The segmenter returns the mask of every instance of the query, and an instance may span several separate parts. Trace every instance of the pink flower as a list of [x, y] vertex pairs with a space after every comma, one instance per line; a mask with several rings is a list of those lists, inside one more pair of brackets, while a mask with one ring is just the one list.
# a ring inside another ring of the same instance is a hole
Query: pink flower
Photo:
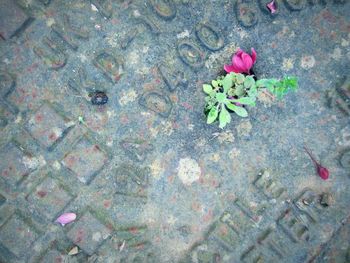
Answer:
[[272, 0], [271, 2], [266, 5], [269, 10], [271, 13], [272, 14], [273, 14], [277, 11], [277, 7], [275, 3], [275, 0]]
[[60, 223], [63, 227], [66, 223], [67, 224], [75, 220], [76, 218], [76, 214], [74, 213], [65, 213], [63, 214], [57, 218], [55, 222]]
[[224, 65], [224, 68], [227, 73], [233, 72], [238, 73], [245, 73], [250, 74], [250, 71], [256, 60], [257, 55], [253, 47], [251, 50], [252, 51], [252, 55], [250, 55], [246, 53], [240, 49], [236, 52], [232, 58], [232, 64], [230, 65]]

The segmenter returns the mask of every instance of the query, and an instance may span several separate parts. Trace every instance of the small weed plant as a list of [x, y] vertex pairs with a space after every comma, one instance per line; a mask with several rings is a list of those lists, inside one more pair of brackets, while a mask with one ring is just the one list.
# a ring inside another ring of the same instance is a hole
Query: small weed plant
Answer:
[[230, 72], [225, 76], [220, 76], [209, 84], [203, 84], [203, 90], [207, 95], [205, 99], [206, 103], [204, 111], [207, 117], [207, 123], [211, 124], [218, 120], [220, 128], [224, 128], [227, 124], [231, 122], [231, 117], [230, 112], [234, 112], [241, 117], [247, 117], [248, 115], [247, 106], [255, 106], [257, 97], [260, 92], [267, 91], [279, 99], [282, 99], [287, 92], [294, 91], [298, 88], [297, 78], [293, 77], [286, 77], [280, 80], [272, 78], [273, 79], [260, 79], [256, 81], [252, 75], [245, 75], [241, 73]]

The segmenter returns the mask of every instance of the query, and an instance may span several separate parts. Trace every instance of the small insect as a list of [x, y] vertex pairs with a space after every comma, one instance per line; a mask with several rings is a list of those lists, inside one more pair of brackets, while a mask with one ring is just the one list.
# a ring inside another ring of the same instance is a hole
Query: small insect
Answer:
[[105, 92], [100, 91], [96, 91], [89, 94], [89, 97], [91, 97], [91, 103], [94, 105], [103, 105], [107, 103], [108, 101], [108, 97]]
[[306, 152], [309, 156], [313, 162], [315, 166], [316, 170], [318, 174], [321, 178], [321, 179], [326, 180], [329, 178], [329, 173], [328, 169], [322, 166], [315, 158], [312, 153], [310, 149], [305, 146], [304, 147], [304, 148]]

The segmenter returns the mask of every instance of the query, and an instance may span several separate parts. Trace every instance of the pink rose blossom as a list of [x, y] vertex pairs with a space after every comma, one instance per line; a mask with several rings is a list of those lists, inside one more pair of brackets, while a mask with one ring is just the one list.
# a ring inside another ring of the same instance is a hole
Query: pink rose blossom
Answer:
[[246, 53], [240, 49], [236, 52], [232, 58], [232, 64], [230, 65], [224, 65], [224, 68], [227, 73], [233, 72], [238, 73], [243, 73], [250, 74], [250, 71], [256, 61], [257, 56], [256, 52], [253, 47], [251, 50], [252, 51], [252, 55], [250, 55]]

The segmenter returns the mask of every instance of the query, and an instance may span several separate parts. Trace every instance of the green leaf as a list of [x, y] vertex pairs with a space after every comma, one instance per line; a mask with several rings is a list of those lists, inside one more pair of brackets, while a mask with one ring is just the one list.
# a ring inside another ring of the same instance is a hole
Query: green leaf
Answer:
[[222, 83], [224, 91], [225, 92], [227, 92], [228, 89], [232, 87], [233, 83], [232, 79], [232, 75], [231, 74], [227, 74], [223, 80]]
[[271, 89], [269, 89], [271, 93], [272, 93], [279, 99], [281, 99], [284, 95], [290, 91], [294, 91], [297, 90], [298, 86], [297, 78], [293, 77], [285, 77], [285, 78], [277, 82], [276, 82], [275, 86]]
[[251, 76], [247, 76], [244, 81], [244, 86], [246, 89], [250, 89], [255, 83], [255, 81], [253, 77]]
[[244, 89], [243, 85], [237, 85], [235, 88], [235, 95], [237, 95], [239, 97], [243, 96], [245, 92]]
[[256, 80], [256, 84], [258, 88], [266, 88], [270, 90], [271, 89], [273, 89], [274, 85], [279, 81], [275, 79], [261, 79], [257, 81]]
[[222, 108], [220, 112], [219, 119], [219, 124], [220, 122], [219, 126], [220, 128], [224, 128], [227, 124], [231, 122], [231, 118], [230, 114], [226, 109], [224, 105], [222, 105]]
[[203, 90], [206, 94], [210, 94], [213, 90], [212, 86], [208, 84], [203, 84]]
[[209, 95], [211, 98], [215, 98], [216, 92], [217, 91], [213, 90], [209, 93]]
[[225, 102], [226, 98], [226, 94], [222, 93], [217, 93], [216, 96], [217, 101], [220, 103], [221, 103]]
[[226, 107], [232, 111], [234, 111], [235, 107], [235, 105], [233, 103], [229, 102], [228, 102], [224, 105], [226, 105]]
[[234, 88], [230, 88], [227, 92], [227, 95], [230, 96], [234, 96], [235, 94], [235, 89]]
[[213, 87], [217, 88], [218, 86], [218, 82], [216, 80], [212, 80], [211, 84], [212, 84]]
[[206, 109], [210, 109], [211, 108], [217, 104], [217, 100], [214, 98], [208, 96], [205, 98], [206, 104]]
[[238, 116], [242, 117], [246, 117], [248, 116], [248, 112], [242, 107], [237, 106], [232, 103], [227, 103], [226, 106], [231, 110], [235, 112]]
[[229, 101], [235, 102], [246, 105], [255, 105], [255, 98], [251, 97], [245, 97], [241, 98], [232, 100]]
[[237, 78], [237, 73], [233, 72], [230, 73], [230, 74], [233, 81], [234, 82], [236, 82]]
[[217, 119], [219, 111], [218, 113], [218, 111], [217, 107], [212, 107], [208, 114], [207, 119], [207, 124], [211, 124], [212, 123]]
[[253, 97], [255, 99], [257, 95], [258, 94], [256, 85], [252, 86], [247, 92], [247, 93], [249, 97]]
[[266, 81], [266, 79], [260, 79], [256, 81], [256, 85], [258, 88], [262, 88], [266, 86], [264, 85]]
[[214, 105], [210, 105], [208, 104], [205, 108], [206, 111], [210, 110]]
[[216, 80], [219, 86], [222, 86], [222, 81], [224, 78], [224, 76], [220, 76], [216, 78], [218, 79]]
[[296, 77], [286, 77], [281, 81], [283, 84], [283, 85], [286, 89], [294, 91], [297, 90], [298, 86], [298, 81]]
[[239, 85], [240, 84], [244, 83], [245, 79], [245, 76], [243, 74], [239, 73], [237, 74], [236, 75], [236, 81]]

